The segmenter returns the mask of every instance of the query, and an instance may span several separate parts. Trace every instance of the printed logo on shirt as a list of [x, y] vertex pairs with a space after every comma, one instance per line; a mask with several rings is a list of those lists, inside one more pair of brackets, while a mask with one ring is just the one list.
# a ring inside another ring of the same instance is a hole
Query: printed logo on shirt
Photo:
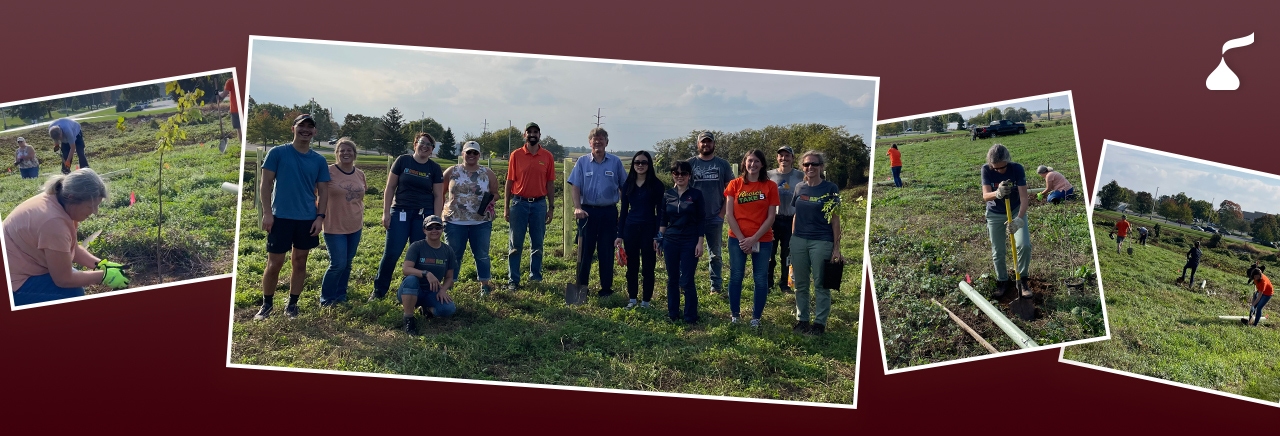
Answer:
[[604, 173], [606, 177], [610, 177], [610, 178], [614, 176], [614, 172], [612, 171], [605, 171], [605, 173]]
[[404, 168], [404, 174], [409, 175], [420, 177], [429, 178], [431, 174], [430, 172], [427, 172], [415, 170], [408, 168]]
[[737, 197], [737, 204], [743, 204], [748, 203], [756, 201], [761, 201], [765, 200], [765, 193], [762, 191], [740, 191]]
[[836, 194], [832, 193], [827, 193], [820, 196], [801, 195], [797, 197], [797, 201], [817, 203], [822, 203], [828, 201]]
[[699, 167], [695, 166], [693, 169], [693, 180], [698, 181], [716, 181], [720, 180], [720, 173], [719, 168], [713, 166]]
[[440, 265], [446, 265], [446, 259], [426, 258], [419, 258], [418, 261], [419, 264], [429, 265], [433, 264]]

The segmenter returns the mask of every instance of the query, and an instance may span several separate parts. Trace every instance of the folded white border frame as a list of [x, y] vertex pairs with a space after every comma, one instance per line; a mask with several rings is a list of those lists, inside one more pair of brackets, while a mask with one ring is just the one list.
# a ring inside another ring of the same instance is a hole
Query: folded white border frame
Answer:
[[[1073, 345], [1108, 340], [1111, 335], [1100, 273], [1096, 274], [1099, 297], [1102, 303], [1104, 324], [1107, 333], [1103, 336], [1041, 346], [1025, 349], [1005, 351], [999, 353], [894, 369], [889, 368], [884, 342], [884, 328], [878, 324], [881, 320], [875, 288], [874, 272], [871, 268], [869, 248], [869, 236], [871, 214], [870, 207], [873, 192], [868, 192], [868, 213], [867, 234], [864, 238], [868, 244], [865, 250], [867, 273], [870, 278], [873, 307], [877, 321], [883, 367], [887, 375], [994, 358], [1039, 351]], [[939, 111], [878, 121], [876, 126], [885, 124], [932, 116], [949, 114], [954, 112], [1027, 102], [1035, 100], [1063, 96], [1067, 96], [1072, 116], [1072, 126], [1075, 137], [1078, 166], [1081, 177], [1080, 181], [1082, 189], [1077, 191], [1081, 195], [1086, 195], [1089, 191], [1084, 176], [1084, 168], [1078, 129], [1077, 118], [1071, 91], [1059, 92]], [[1098, 271], [1098, 258], [1096, 244], [1090, 244], [1093, 249], [1094, 270]], [[1086, 200], [1087, 220], [1092, 223], [1092, 204]], [[874, 148], [871, 162], [871, 173], [874, 178], [875, 152]], [[1090, 241], [1094, 241], [1094, 231], [1090, 224]]]
[[[139, 86], [180, 80], [226, 73], [231, 73], [236, 94], [229, 98], [236, 98], [241, 95], [235, 68], [220, 69], [164, 78], [73, 92], [43, 97], [0, 103], [0, 107], [4, 107], [95, 93]], [[13, 297], [13, 289], [9, 289], [8, 296], [11, 311], [15, 311], [59, 304], [125, 294], [167, 287], [232, 277], [231, 273], [215, 275], [126, 289], [26, 305], [16, 306]], [[7, 280], [11, 275], [8, 257], [4, 255], [4, 267]], [[240, 136], [242, 148], [244, 143], [245, 135], [244, 129], [240, 129]], [[3, 247], [3, 232], [0, 232], [0, 247]], [[241, 125], [244, 125], [243, 112], [241, 110]], [[243, 173], [243, 158], [240, 169]], [[237, 198], [237, 209], [241, 199]], [[238, 107], [244, 107], [237, 100]], [[38, 125], [31, 128], [41, 127]]]
[[[863, 317], [865, 312], [862, 307], [866, 278], [866, 243], [864, 239], [864, 269], [858, 296], [859, 309], [857, 341], [858, 349], [855, 355], [855, 385], [852, 404], [825, 403], [740, 397], [677, 393], [511, 382], [390, 374], [239, 364], [231, 362], [233, 332], [235, 321], [235, 294], [238, 271], [238, 260], [242, 206], [238, 206], [235, 250], [236, 256], [232, 273], [232, 290], [229, 307], [226, 366], [230, 368], [283, 371], [306, 373], [433, 381], [455, 383], [537, 388], [578, 391], [746, 402], [851, 409], [856, 409], [858, 395], [862, 350]], [[603, 63], [770, 74], [872, 81], [875, 93], [871, 112], [873, 129], [869, 146], [874, 151], [874, 125], [878, 107], [880, 77], [713, 66], [548, 55], [414, 46], [251, 35], [249, 40], [245, 96], [250, 93], [253, 67], [253, 41], [267, 41], [435, 52]], [[241, 169], [241, 186], [243, 182], [244, 161], [248, 153], [242, 146]], [[872, 186], [868, 180], [868, 190]]]
[[[1077, 366], [1174, 386], [1275, 407], [1280, 407], [1280, 398], [1275, 402], [1207, 388], [1160, 378], [1086, 363], [1065, 358], [1065, 345], [1059, 353], [1059, 362]], [[1097, 173], [1095, 177], [1095, 187], [1100, 183], [1102, 166], [1105, 162], [1106, 154], [1109, 147], [1113, 145], [1119, 147], [1130, 149], [1217, 167], [1273, 179], [1280, 179], [1280, 176], [1250, 169], [1233, 166], [1225, 164], [1124, 143], [1112, 140], [1104, 140]]]

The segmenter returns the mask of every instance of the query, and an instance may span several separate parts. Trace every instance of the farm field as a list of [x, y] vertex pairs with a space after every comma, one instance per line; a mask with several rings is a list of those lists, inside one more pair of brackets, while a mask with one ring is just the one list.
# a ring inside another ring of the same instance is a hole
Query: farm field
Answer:
[[[971, 141], [968, 136], [901, 145], [904, 188], [892, 186], [887, 150], [895, 141], [881, 141], [876, 146], [869, 238], [872, 277], [876, 294], [886, 361], [890, 370], [985, 355], [989, 352], [946, 315], [931, 299], [947, 307], [1001, 352], [1020, 349], [958, 289], [958, 283], [970, 278], [976, 291], [988, 297], [996, 285], [981, 193], [980, 170], [991, 144], [1002, 143], [1009, 148], [1014, 162], [1024, 165], [1029, 189], [1045, 186], [1034, 169], [1043, 163], [1062, 173], [1076, 188], [1077, 198], [1054, 205], [1033, 200], [1027, 214], [1033, 248], [1029, 282], [1035, 294], [1036, 318], [1030, 321], [1021, 320], [1009, 307], [1017, 292], [1008, 293], [998, 301], [990, 301], [1041, 346], [1106, 336], [1101, 297], [1094, 274], [1095, 263], [1081, 179], [1073, 128], [1069, 125], [1028, 130], [1026, 134]], [[1086, 277], [1083, 291], [1068, 291], [1063, 280], [1079, 276]]]
[[[1280, 352], [1280, 328], [1276, 327], [1275, 309], [1268, 305], [1263, 312], [1269, 319], [1256, 328], [1246, 327], [1235, 321], [1217, 319], [1224, 315], [1248, 315], [1247, 302], [1255, 290], [1243, 274], [1254, 259], [1266, 265], [1273, 282], [1280, 267], [1275, 250], [1223, 240], [1222, 247], [1206, 247], [1210, 237], [1202, 233], [1163, 225], [1159, 237], [1149, 238], [1146, 246], [1134, 245], [1134, 255], [1117, 254], [1114, 241], [1106, 236], [1119, 218], [1119, 213], [1098, 210], [1093, 217], [1111, 330], [1111, 340], [1068, 347], [1063, 354], [1065, 359], [1268, 401], [1280, 401], [1280, 365], [1275, 358]], [[1193, 286], [1175, 284], [1185, 262], [1185, 254], [1194, 241], [1201, 241], [1203, 256]]]
[[[157, 271], [156, 226], [160, 210], [156, 189], [160, 166], [159, 155], [154, 153], [156, 129], [150, 126], [151, 117], [132, 118], [125, 132], [117, 132], [115, 120], [100, 122], [82, 122], [89, 164], [99, 175], [120, 171], [107, 179], [109, 196], [101, 205], [99, 213], [81, 223], [78, 236], [81, 240], [98, 231], [103, 231], [88, 247], [90, 253], [130, 265], [130, 288], [229, 273], [232, 268], [235, 222], [236, 195], [220, 188], [224, 182], [236, 183], [239, 170], [239, 140], [231, 138], [225, 155], [217, 149], [219, 130], [213, 111], [204, 120], [185, 126], [189, 138], [164, 155], [163, 249], [159, 254], [163, 261], [163, 274]], [[0, 176], [0, 214], [4, 214], [37, 193], [46, 176], [60, 173], [60, 159], [47, 135], [25, 134], [41, 161], [41, 177], [34, 180], [22, 180], [16, 171]], [[20, 131], [0, 135], [0, 144], [13, 144]], [[98, 285], [85, 288], [89, 294], [108, 291], [107, 287]], [[131, 206], [131, 193], [137, 202]]]
[[[461, 279], [451, 293], [459, 309], [452, 319], [419, 319], [420, 336], [411, 336], [400, 330], [401, 310], [394, 297], [366, 303], [385, 242], [385, 231], [381, 226], [381, 190], [385, 185], [386, 157], [361, 165], [369, 182], [363, 232], [351, 275], [348, 304], [322, 309], [318, 306], [319, 285], [329, 261], [324, 243], [310, 254], [306, 289], [301, 293], [300, 316], [291, 320], [281, 314], [259, 322], [251, 321], [261, 302], [261, 282], [265, 258], [265, 232], [258, 227], [252, 197], [244, 197], [232, 320], [231, 363], [240, 364], [604, 388], [838, 403], [853, 402], [861, 273], [860, 263], [845, 266], [845, 288], [833, 291], [833, 306], [826, 335], [818, 337], [792, 333], [794, 296], [773, 291], [769, 294], [763, 329], [757, 333], [744, 325], [729, 325], [728, 299], [710, 296], [705, 255], [697, 279], [702, 321], [694, 327], [666, 320], [665, 268], [659, 260], [653, 308], [626, 310], [625, 267], [615, 267], [614, 296], [597, 298], [598, 283], [592, 283], [590, 301], [578, 307], [565, 305], [563, 287], [574, 279], [574, 262], [566, 256], [563, 236], [564, 194], [556, 193], [556, 216], [547, 229], [544, 281], [536, 285], [525, 280], [519, 292], [506, 292], [508, 224], [500, 218], [494, 222], [491, 249], [495, 293], [482, 299], [474, 261], [468, 250], [461, 267]], [[847, 259], [861, 259], [863, 208], [847, 219], [842, 245]], [[288, 294], [289, 264], [282, 269], [278, 295]], [[848, 190], [841, 195], [857, 199], [865, 190]], [[246, 162], [246, 177], [253, 176], [253, 157]], [[505, 177], [505, 165], [494, 167], [500, 179]], [[743, 303], [750, 308], [750, 290], [744, 290]], [[528, 274], [528, 250], [526, 246], [523, 273]]]

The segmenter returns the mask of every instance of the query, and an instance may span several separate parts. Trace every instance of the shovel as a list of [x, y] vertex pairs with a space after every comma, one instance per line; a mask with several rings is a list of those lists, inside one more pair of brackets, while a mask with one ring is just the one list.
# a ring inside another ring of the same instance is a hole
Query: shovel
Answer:
[[102, 230], [97, 230], [99, 231], [94, 232], [81, 243], [81, 247], [86, 248], [102, 233]]
[[[575, 283], [567, 283], [565, 287], [565, 297], [567, 305], [579, 305], [585, 303], [588, 298], [587, 296], [588, 286], [584, 285], [578, 285]], [[581, 235], [583, 226], [586, 220], [580, 220], [577, 226], [575, 250], [575, 254], [579, 263], [583, 262], [582, 258], [584, 253], [581, 246], [582, 240]]]
[[221, 153], [225, 153], [226, 151], [228, 140], [225, 136], [223, 128], [223, 120], [224, 116], [220, 115], [219, 120], [219, 125], [220, 137], [219, 148]]

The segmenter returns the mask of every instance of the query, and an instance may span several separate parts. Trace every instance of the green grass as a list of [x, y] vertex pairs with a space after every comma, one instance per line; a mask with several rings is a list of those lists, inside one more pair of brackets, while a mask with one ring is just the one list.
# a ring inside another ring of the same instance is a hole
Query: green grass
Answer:
[[[1051, 166], [1076, 183], [1081, 179], [1072, 127], [1064, 126], [1029, 130], [1027, 134], [972, 141], [965, 137], [902, 145], [904, 189], [893, 188], [890, 175], [886, 144], [875, 149], [875, 178], [869, 245], [886, 359], [891, 370], [988, 354], [984, 349], [929, 300], [933, 298], [949, 308], [1001, 352], [1019, 348], [960, 292], [957, 285], [969, 275], [978, 291], [988, 296], [996, 285], [981, 193], [980, 169], [993, 142], [1009, 146], [1014, 161], [1026, 167], [1029, 188], [1044, 187], [1044, 181], [1033, 172], [1040, 163]], [[1033, 250], [1029, 277], [1039, 314], [1035, 321], [1021, 321], [1008, 307], [1014, 292], [995, 304], [1040, 346], [1105, 336], [1096, 279], [1088, 281], [1084, 292], [1066, 292], [1062, 282], [1081, 267], [1094, 268], [1085, 203], [1079, 198], [1055, 206], [1033, 201], [1028, 214]]]
[[[1240, 247], [1207, 248], [1204, 241], [1189, 231], [1170, 232], [1162, 225], [1161, 237], [1148, 240], [1148, 246], [1135, 246], [1133, 256], [1116, 254], [1114, 241], [1106, 236], [1120, 215], [1113, 212], [1095, 211], [1095, 230], [1111, 328], [1111, 340], [1069, 347], [1063, 356], [1067, 359], [1201, 387], [1271, 401], [1280, 400], [1280, 365], [1275, 358], [1280, 352], [1280, 328], [1276, 327], [1275, 309], [1270, 303], [1263, 311], [1270, 319], [1256, 328], [1246, 327], [1235, 321], [1219, 320], [1220, 315], [1248, 315], [1247, 303], [1255, 288], [1246, 284], [1244, 273], [1252, 259], [1260, 258], [1274, 278], [1279, 267], [1274, 249], [1258, 256]], [[1185, 263], [1185, 254], [1195, 240], [1202, 240], [1203, 256], [1193, 287], [1174, 285]]]
[[[846, 287], [833, 292], [833, 305], [826, 335], [817, 337], [792, 334], [794, 296], [771, 291], [759, 334], [744, 325], [730, 325], [727, 299], [709, 296], [705, 255], [697, 279], [702, 323], [691, 327], [665, 319], [665, 269], [659, 261], [653, 309], [626, 310], [625, 268], [615, 268], [614, 296], [571, 307], [564, 304], [563, 286], [574, 279], [574, 263], [565, 256], [562, 234], [563, 194], [557, 194], [556, 219], [548, 226], [542, 285], [525, 284], [519, 292], [499, 291], [485, 300], [480, 297], [474, 261], [468, 251], [461, 268], [461, 280], [451, 293], [460, 310], [452, 319], [432, 319], [419, 323], [423, 335], [416, 337], [400, 332], [401, 310], [394, 297], [366, 303], [385, 242], [381, 219], [381, 191], [386, 175], [385, 159], [363, 168], [375, 194], [367, 195], [362, 238], [351, 276], [349, 305], [326, 309], [318, 308], [318, 288], [328, 261], [324, 245], [311, 252], [300, 317], [293, 320], [278, 315], [260, 323], [250, 320], [261, 302], [261, 282], [265, 260], [265, 233], [257, 226], [251, 198], [246, 196], [239, 257], [231, 359], [232, 363], [605, 388], [843, 403], [853, 400], [861, 267], [857, 264], [846, 266]], [[494, 284], [504, 290], [508, 265], [504, 255], [509, 231], [507, 223], [498, 218], [494, 224], [491, 248]], [[862, 226], [845, 226], [844, 253], [847, 259], [860, 259]], [[284, 266], [279, 294], [287, 293], [291, 266]], [[743, 291], [744, 309], [750, 311], [750, 291]], [[862, 209], [849, 222], [863, 223]], [[528, 247], [522, 271], [528, 275]], [[502, 178], [506, 168], [495, 168]], [[856, 198], [854, 190], [843, 194]]]
[[[159, 155], [152, 152], [155, 146], [154, 129], [149, 127], [149, 120], [132, 121], [125, 132], [117, 132], [114, 122], [82, 123], [90, 166], [101, 175], [126, 168], [132, 171], [107, 179], [109, 196], [102, 204], [98, 213], [80, 224], [78, 237], [82, 240], [99, 229], [103, 232], [87, 249], [96, 255], [130, 265], [131, 287], [224, 274], [231, 272], [234, 241], [236, 196], [221, 189], [222, 182], [237, 183], [240, 147], [233, 139], [224, 155], [216, 149], [218, 126], [207, 119], [205, 123], [186, 126], [190, 140], [165, 154], [163, 246], [164, 275], [158, 274], [156, 258], [156, 222], [160, 212], [156, 189], [160, 166]], [[29, 135], [28, 140], [36, 151], [41, 164], [41, 177], [35, 180], [22, 180], [16, 171], [0, 176], [0, 212], [7, 213], [23, 201], [35, 195], [47, 176], [60, 173], [60, 156], [52, 151], [53, 142], [45, 135]], [[0, 143], [9, 143], [21, 133], [0, 134]], [[106, 287], [92, 286], [86, 292], [93, 293], [107, 291]], [[130, 192], [135, 194], [138, 202], [130, 207]]]
[[[7, 126], [7, 130], [27, 126], [29, 123], [25, 120], [15, 117], [0, 115], [0, 119], [3, 119]], [[37, 121], [37, 123], [46, 122], [71, 115], [56, 110], [52, 112], [52, 119], [42, 115]], [[73, 114], [89, 111], [94, 109], [83, 110], [73, 111]]]

